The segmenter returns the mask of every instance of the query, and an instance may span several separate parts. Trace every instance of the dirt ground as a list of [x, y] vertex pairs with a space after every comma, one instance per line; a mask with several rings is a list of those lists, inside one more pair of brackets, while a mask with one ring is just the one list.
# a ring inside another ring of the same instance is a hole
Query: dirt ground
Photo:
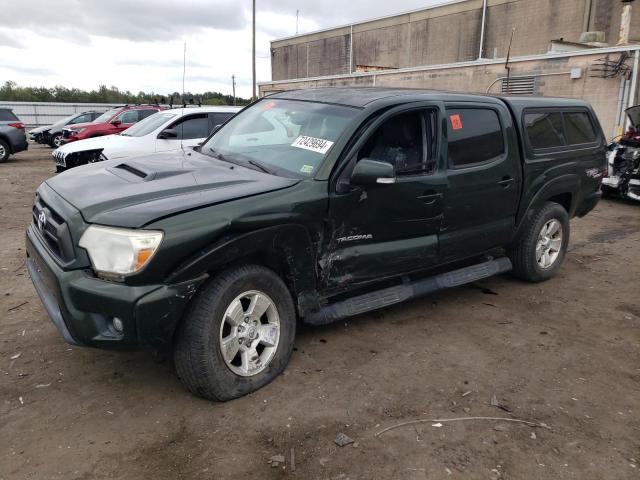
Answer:
[[[0, 479], [236, 479], [240, 478], [361, 479], [640, 479], [640, 304], [637, 297], [640, 278], [640, 206], [614, 200], [604, 200], [590, 216], [572, 221], [571, 251], [559, 276], [545, 284], [527, 284], [502, 276], [322, 328], [302, 328], [291, 363], [283, 376], [253, 395], [227, 403], [213, 403], [191, 396], [176, 379], [171, 362], [157, 363], [150, 352], [117, 353], [67, 346], [47, 317], [25, 271], [23, 238], [36, 186], [54, 173], [49, 149], [35, 146], [0, 167], [1, 228], [0, 276]], [[484, 419], [449, 422], [429, 420], [488, 416], [523, 419], [545, 424], [549, 428]], [[398, 428], [376, 438], [375, 433], [388, 426], [419, 419], [425, 422]], [[340, 431], [356, 442], [340, 448], [334, 441]], [[285, 462], [273, 467], [268, 462], [274, 455], [284, 455]], [[490, 404], [493, 396], [505, 410]]]

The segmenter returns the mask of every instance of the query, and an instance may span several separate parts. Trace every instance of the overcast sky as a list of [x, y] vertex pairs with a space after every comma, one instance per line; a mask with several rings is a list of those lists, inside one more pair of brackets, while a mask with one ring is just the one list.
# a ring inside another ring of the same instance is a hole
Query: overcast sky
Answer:
[[[100, 83], [135, 92], [142, 90], [164, 94], [182, 89], [183, 42], [187, 41], [187, 65], [186, 90], [194, 92], [213, 91], [231, 93], [231, 74], [237, 75], [237, 95], [247, 97], [251, 96], [251, 0], [0, 0], [0, 84], [10, 79], [24, 86], [62, 86], [94, 90]], [[271, 80], [269, 41], [295, 34], [296, 8], [300, 10], [299, 31], [303, 33], [365, 19], [402, 12], [444, 2], [445, 0], [306, 0], [257, 0], [257, 81]]]

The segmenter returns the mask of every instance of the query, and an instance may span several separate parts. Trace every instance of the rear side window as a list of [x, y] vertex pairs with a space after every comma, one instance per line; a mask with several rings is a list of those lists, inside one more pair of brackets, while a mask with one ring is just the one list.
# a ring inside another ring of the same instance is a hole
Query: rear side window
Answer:
[[599, 139], [593, 123], [587, 111], [546, 111], [548, 112], [527, 112], [524, 116], [524, 125], [530, 145], [534, 151], [544, 149], [557, 148], [594, 143]]
[[563, 114], [566, 137], [568, 144], [573, 145], [589, 143], [594, 143], [597, 139], [597, 135], [588, 114], [585, 112], [568, 112]]
[[0, 109], [0, 121], [17, 121], [18, 119], [13, 113], [12, 111], [3, 109]]
[[530, 143], [534, 150], [539, 149], [558, 147], [565, 145], [564, 135], [564, 131], [562, 123], [562, 117], [560, 112], [549, 112], [545, 113], [529, 113], [525, 115], [525, 126]]
[[139, 118], [139, 120], [141, 120], [150, 116], [158, 112], [160, 110], [154, 109], [141, 109], [143, 110], [138, 110]]
[[459, 168], [492, 160], [505, 153], [504, 137], [500, 121], [496, 111], [488, 108], [462, 108], [458, 109], [447, 109], [448, 143], [449, 165], [454, 168]]

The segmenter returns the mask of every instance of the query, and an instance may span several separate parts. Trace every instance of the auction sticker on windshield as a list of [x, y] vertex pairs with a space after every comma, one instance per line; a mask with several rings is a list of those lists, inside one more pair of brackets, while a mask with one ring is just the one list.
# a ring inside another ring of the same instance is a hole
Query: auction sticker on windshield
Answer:
[[302, 136], [298, 136], [291, 146], [308, 150], [325, 155], [329, 149], [330, 149], [334, 142], [324, 139], [306, 136], [300, 135]]

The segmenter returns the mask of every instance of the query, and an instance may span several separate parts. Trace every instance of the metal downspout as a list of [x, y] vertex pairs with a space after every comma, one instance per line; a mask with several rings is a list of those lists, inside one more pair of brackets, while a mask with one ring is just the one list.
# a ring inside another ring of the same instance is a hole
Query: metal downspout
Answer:
[[618, 134], [618, 127], [621, 126], [620, 120], [623, 109], [623, 97], [624, 99], [625, 82], [626, 80], [623, 75], [620, 80], [619, 92], [618, 96], [617, 109], [613, 127], [613, 132], [612, 137], [615, 138]]
[[583, 25], [582, 32], [588, 32], [590, 27], [591, 14], [592, 10], [592, 0], [585, 0], [585, 11], [583, 21]]
[[[634, 56], [633, 68], [632, 72], [631, 83], [628, 97], [627, 108], [634, 106], [635, 102], [637, 85], [638, 77], [638, 72], [640, 65], [640, 52], [636, 49]], [[626, 128], [628, 128], [630, 124], [629, 120], [627, 118]]]
[[349, 73], [353, 73], [353, 23], [350, 27], [350, 38], [349, 57]]
[[487, 0], [483, 0], [482, 17], [481, 29], [479, 47], [478, 59], [482, 59], [483, 57], [484, 46], [485, 26], [486, 16], [487, 4]]

